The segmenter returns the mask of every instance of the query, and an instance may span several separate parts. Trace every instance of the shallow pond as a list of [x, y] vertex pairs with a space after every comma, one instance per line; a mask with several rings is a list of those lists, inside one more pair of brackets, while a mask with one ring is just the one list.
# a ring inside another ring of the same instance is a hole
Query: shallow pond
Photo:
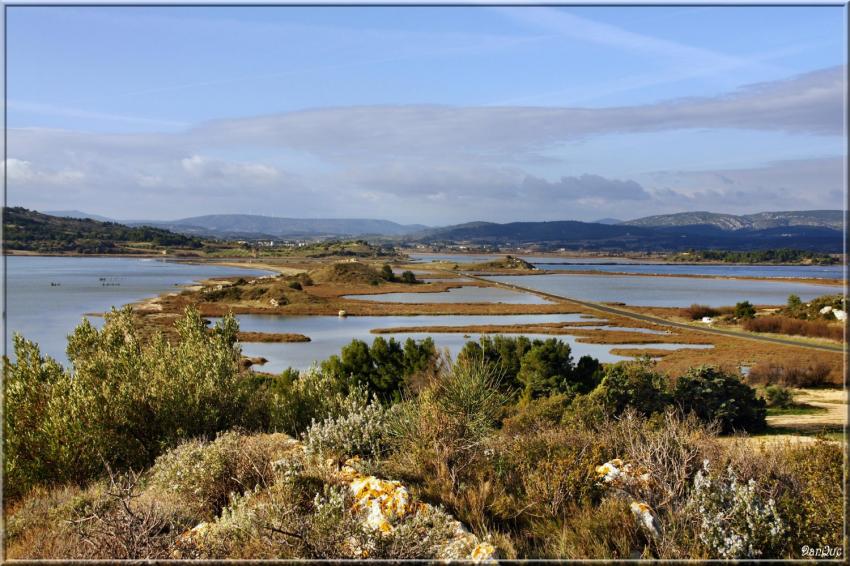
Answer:
[[581, 300], [600, 302], [619, 302], [638, 306], [685, 307], [697, 303], [714, 307], [734, 305], [738, 302], [746, 300], [753, 304], [778, 305], [785, 304], [789, 294], [797, 294], [804, 301], [823, 295], [841, 293], [842, 287], [779, 281], [729, 280], [725, 279], [623, 276], [550, 274], [546, 275], [514, 276], [488, 276], [487, 279]]

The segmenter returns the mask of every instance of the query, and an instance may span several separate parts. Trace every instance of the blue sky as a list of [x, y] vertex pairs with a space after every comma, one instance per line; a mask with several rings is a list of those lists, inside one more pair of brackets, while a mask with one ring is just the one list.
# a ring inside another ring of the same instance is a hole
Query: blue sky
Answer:
[[318, 217], [376, 217], [435, 225], [481, 219], [491, 221], [620, 218], [684, 210], [747, 211], [842, 207], [843, 101], [846, 38], [844, 8], [715, 8], [694, 6], [658, 8], [209, 8], [7, 8], [8, 49], [9, 203], [44, 209], [80, 209], [119, 218], [173, 218], [212, 213], [239, 212]]

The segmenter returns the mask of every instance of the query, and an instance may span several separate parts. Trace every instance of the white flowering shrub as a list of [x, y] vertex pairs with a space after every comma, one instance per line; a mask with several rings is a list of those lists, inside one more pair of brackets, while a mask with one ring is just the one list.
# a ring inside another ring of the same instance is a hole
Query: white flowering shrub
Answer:
[[698, 536], [713, 558], [731, 559], [752, 558], [777, 558], [783, 546], [786, 526], [776, 509], [775, 503], [772, 498], [765, 499], [761, 494], [755, 481], [741, 482], [731, 465], [724, 476], [712, 477], [707, 459], [696, 475], [690, 503], [699, 515]]
[[384, 441], [389, 410], [371, 397], [365, 388], [354, 388], [343, 401], [339, 416], [330, 417], [318, 422], [314, 419], [312, 424], [304, 435], [306, 453], [328, 458], [342, 458], [358, 456], [365, 459], [374, 459], [384, 451]]

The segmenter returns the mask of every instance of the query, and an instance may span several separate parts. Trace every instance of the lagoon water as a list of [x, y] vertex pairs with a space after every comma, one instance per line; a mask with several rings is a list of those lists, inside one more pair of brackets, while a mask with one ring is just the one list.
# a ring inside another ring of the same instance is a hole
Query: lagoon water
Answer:
[[790, 278], [842, 279], [844, 266], [840, 265], [820, 266], [786, 265], [692, 264], [630, 263], [603, 264], [570, 263], [534, 263], [537, 268], [545, 270], [562, 270], [585, 271], [590, 270], [606, 272], [645, 274], [709, 275], [727, 277]]
[[[687, 264], [641, 261], [624, 258], [588, 257], [580, 258], [522, 255], [520, 257], [542, 270], [568, 270], [583, 271], [590, 270], [610, 272], [649, 274], [712, 275], [730, 277], [808, 278], [844, 279], [844, 265], [815, 266], [799, 265], [755, 265], [733, 264]], [[445, 261], [459, 264], [487, 262], [502, 258], [506, 254], [419, 254], [413, 253], [408, 255], [417, 262]]]
[[511, 276], [491, 276], [487, 279], [581, 300], [600, 302], [619, 302], [638, 306], [684, 307], [697, 303], [714, 307], [734, 305], [738, 302], [746, 300], [753, 304], [776, 305], [786, 304], [788, 294], [797, 294], [804, 302], [821, 295], [842, 293], [842, 287], [836, 286], [775, 281], [763, 281], [726, 279], [659, 277], [550, 274], [546, 275]]
[[367, 295], [347, 295], [342, 298], [378, 302], [417, 304], [446, 303], [454, 304], [461, 303], [470, 303], [541, 304], [547, 304], [552, 302], [542, 297], [529, 293], [517, 292], [504, 289], [491, 287], [464, 286], [441, 292], [390, 293]]
[[[342, 318], [327, 316], [238, 315], [241, 330], [257, 332], [285, 332], [305, 334], [311, 338], [311, 342], [301, 343], [246, 343], [242, 345], [244, 356], [264, 356], [269, 362], [255, 369], [277, 374], [289, 367], [304, 369], [337, 353], [354, 338], [370, 343], [379, 335], [371, 333], [372, 329], [396, 327], [435, 326], [504, 325], [525, 323], [592, 322], [596, 319], [586, 319], [577, 314], [552, 314], [548, 315], [440, 315], [361, 317]], [[628, 347], [632, 345], [590, 344], [577, 342], [574, 336], [564, 335], [524, 334], [530, 339], [556, 338], [570, 345], [575, 359], [588, 354], [604, 362], [614, 362], [631, 358], [610, 354], [611, 348]], [[431, 336], [438, 348], [448, 348], [451, 354], [456, 355], [467, 341], [477, 341], [481, 334], [460, 332], [454, 333], [413, 333], [379, 334], [386, 339], [392, 337], [402, 342], [408, 338], [419, 340]], [[704, 348], [704, 345], [686, 345], [664, 344], [662, 348]]]
[[[82, 319], [84, 314], [106, 312], [113, 306], [117, 307], [166, 292], [179, 290], [178, 286], [217, 276], [250, 275], [266, 275], [268, 271], [204, 264], [190, 264], [147, 258], [110, 258], [9, 256], [5, 258], [6, 280], [6, 295], [5, 346], [7, 355], [12, 355], [12, 337], [14, 332], [18, 332], [28, 339], [38, 342], [42, 352], [65, 364], [66, 337]], [[94, 324], [98, 317], [90, 317]]]

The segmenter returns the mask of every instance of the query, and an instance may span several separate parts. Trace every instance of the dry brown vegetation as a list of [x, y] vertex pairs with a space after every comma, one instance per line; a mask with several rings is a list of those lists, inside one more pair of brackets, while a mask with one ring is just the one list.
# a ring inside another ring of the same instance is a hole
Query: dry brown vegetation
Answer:
[[743, 328], [751, 332], [785, 334], [819, 338], [826, 338], [832, 340], [841, 341], [844, 337], [844, 330], [841, 324], [830, 324], [825, 321], [803, 320], [782, 316], [764, 316], [744, 321]]
[[839, 386], [843, 383], [833, 374], [831, 365], [820, 361], [806, 363], [801, 361], [796, 361], [785, 363], [779, 363], [772, 361], [768, 361], [757, 364], [751, 368], [747, 376], [747, 381], [752, 384], [765, 385], [780, 385], [786, 387], [818, 387]]
[[296, 333], [277, 333], [255, 332], [250, 332], [240, 331], [237, 336], [238, 341], [243, 342], [266, 343], [274, 342], [278, 343], [301, 342], [309, 342], [312, 340], [308, 336]]

